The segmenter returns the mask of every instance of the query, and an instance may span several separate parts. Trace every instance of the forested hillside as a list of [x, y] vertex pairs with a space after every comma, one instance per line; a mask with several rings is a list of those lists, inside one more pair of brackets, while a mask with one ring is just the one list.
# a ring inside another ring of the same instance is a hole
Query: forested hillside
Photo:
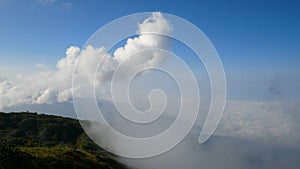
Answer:
[[63, 169], [67, 168], [80, 169], [91, 169], [95, 168], [120, 169], [126, 168], [125, 166], [115, 161], [113, 156], [98, 146], [89, 139], [81, 127], [78, 121], [74, 119], [56, 116], [25, 112], [20, 113], [0, 113], [0, 169], [8, 169], [12, 168], [25, 169], [31, 168], [32, 169], [38, 168], [49, 169]]

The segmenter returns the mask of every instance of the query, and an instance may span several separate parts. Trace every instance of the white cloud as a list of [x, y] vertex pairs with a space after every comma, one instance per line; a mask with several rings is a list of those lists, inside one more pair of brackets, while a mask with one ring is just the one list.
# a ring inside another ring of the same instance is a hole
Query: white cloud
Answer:
[[58, 94], [57, 98], [57, 102], [62, 103], [62, 102], [66, 102], [72, 99], [72, 93], [71, 89], [66, 89], [66, 90], [61, 92], [61, 93]]
[[46, 69], [46, 65], [41, 63], [37, 63], [39, 64], [36, 64], [37, 68], [42, 69]]
[[221, 122], [217, 130], [217, 134], [225, 136], [229, 136], [241, 138], [249, 140], [260, 140], [266, 143], [275, 144], [280, 144], [297, 146], [300, 139], [300, 134], [299, 132], [300, 126], [297, 121], [300, 120], [300, 111], [299, 102], [275, 101], [271, 102], [265, 101], [228, 101], [226, 105], [225, 111]]
[[[138, 37], [134, 38], [128, 38], [127, 43], [124, 47], [120, 48], [119, 48], [115, 51], [114, 56], [115, 56], [117, 61], [122, 61], [123, 59], [137, 51], [139, 49], [143, 49], [159, 47], [163, 49], [167, 49], [169, 46], [169, 39], [163, 36], [156, 35], [159, 34], [166, 34], [172, 31], [172, 27], [170, 23], [165, 19], [163, 19], [163, 17], [161, 13], [152, 13], [154, 14], [150, 17], [146, 19], [140, 24], [138, 26], [138, 34], [142, 34]], [[155, 59], [160, 57], [155, 57], [157, 58], [152, 58]], [[155, 61], [151, 61], [154, 62], [155, 64]], [[143, 58], [145, 57], [140, 57]]]
[[41, 5], [45, 6], [53, 4], [56, 0], [37, 0], [37, 3]]
[[44, 7], [50, 7], [50, 6], [55, 8], [58, 9], [66, 11], [71, 10], [73, 5], [72, 2], [66, 2], [59, 0], [36, 0], [36, 3], [41, 6]]
[[44, 103], [49, 104], [53, 104], [51, 103], [56, 102], [57, 95], [58, 91], [57, 90], [52, 88], [49, 88], [45, 90], [46, 91], [41, 92], [39, 97], [38, 97], [36, 101], [38, 104], [42, 104]]
[[[87, 79], [82, 80], [84, 83], [93, 84], [95, 71], [99, 61], [102, 57], [102, 65], [98, 71], [97, 77], [97, 85], [103, 84], [111, 78], [112, 74], [120, 62], [133, 56], [130, 55], [138, 50], [155, 47], [166, 48], [168, 45], [168, 39], [161, 36], [145, 34], [143, 33], [151, 31], [157, 33], [163, 33], [171, 31], [171, 26], [160, 13], [154, 13], [147, 19], [138, 25], [138, 32], [141, 34], [137, 37], [128, 39], [124, 47], [120, 47], [114, 52], [113, 56], [107, 53], [106, 49], [102, 47], [96, 48], [89, 46], [82, 50], [80, 48], [73, 46], [69, 47], [66, 51], [66, 56], [57, 62], [56, 70], [51, 70], [45, 69], [27, 76], [19, 75], [12, 81], [0, 81], [0, 109], [22, 105], [39, 104], [49, 104], [67, 102], [72, 99], [72, 77], [77, 59], [81, 59], [77, 66], [80, 71], [79, 74], [84, 74]], [[154, 53], [146, 57], [135, 55], [128, 66], [128, 70], [145, 65], [156, 65], [164, 61]], [[56, 2], [53, 0], [39, 1], [45, 4], [50, 4]], [[38, 66], [43, 68], [46, 66], [38, 64]]]
[[[0, 80], [0, 110], [11, 108], [16, 106], [27, 105], [64, 103], [72, 101], [72, 78], [77, 58], [81, 59], [80, 60], [78, 68], [82, 74], [88, 75], [86, 80], [82, 81], [89, 84], [93, 83], [94, 75], [98, 62], [102, 57], [102, 63], [97, 75], [97, 85], [102, 86], [100, 92], [104, 93], [108, 92], [106, 86], [119, 63], [128, 58], [127, 73], [133, 70], [146, 66], [155, 66], [166, 61], [160, 58], [158, 53], [149, 53], [148, 57], [137, 55], [131, 55], [138, 50], [158, 47], [168, 49], [170, 40], [164, 37], [147, 33], [161, 33], [165, 33], [172, 30], [171, 24], [159, 13], [152, 13], [154, 14], [138, 25], [137, 31], [141, 36], [127, 39], [126, 44], [115, 51], [112, 57], [103, 47], [97, 48], [89, 46], [82, 50], [78, 47], [72, 46], [66, 50], [65, 57], [58, 61], [56, 66], [56, 70], [50, 70], [46, 69], [32, 74], [28, 76], [23, 75], [19, 75], [13, 80]], [[300, 104], [272, 102], [236, 101], [229, 101], [226, 106], [226, 110], [220, 126], [218, 128], [217, 134], [236, 137], [244, 138], [268, 140], [272, 139], [289, 144], [293, 144], [292, 142], [300, 141], [299, 131], [300, 127], [296, 119], [300, 120], [299, 110]], [[143, 102], [140, 98], [135, 100]], [[123, 75], [126, 76], [126, 71]]]

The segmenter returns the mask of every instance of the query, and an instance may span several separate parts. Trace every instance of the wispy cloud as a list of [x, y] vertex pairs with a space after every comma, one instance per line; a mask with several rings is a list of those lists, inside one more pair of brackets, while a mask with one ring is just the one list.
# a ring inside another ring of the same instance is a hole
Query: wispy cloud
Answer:
[[51, 7], [57, 8], [63, 10], [71, 10], [73, 6], [72, 2], [67, 1], [55, 0], [36, 0], [37, 4], [43, 7], [48, 7], [53, 6]]
[[54, 4], [56, 1], [57, 0], [37, 0], [37, 2], [39, 5], [46, 6]]
[[8, 67], [0, 66], [0, 70], [4, 70], [8, 69]]
[[64, 2], [63, 4], [62, 2], [61, 9], [66, 10], [71, 10], [73, 6], [74, 5], [70, 2]]

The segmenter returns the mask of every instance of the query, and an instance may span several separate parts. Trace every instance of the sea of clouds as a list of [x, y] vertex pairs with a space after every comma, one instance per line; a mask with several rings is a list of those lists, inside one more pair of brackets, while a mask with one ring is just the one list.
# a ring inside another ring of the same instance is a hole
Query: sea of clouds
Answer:
[[[204, 119], [199, 117], [197, 124], [187, 138], [174, 149], [160, 156], [146, 159], [138, 160], [120, 158], [121, 161], [134, 168], [160, 168], [164, 169], [171, 168], [223, 168], [237, 169], [244, 168], [299, 168], [300, 164], [300, 149], [299, 145], [300, 141], [300, 105], [298, 101], [287, 101], [283, 100], [269, 101], [241, 100], [227, 100], [223, 118], [213, 138], [206, 143], [201, 145], [197, 141], [197, 137], [201, 130], [201, 125]], [[141, 57], [138, 55], [132, 55], [135, 51], [143, 49], [159, 47], [165, 49], [170, 49], [171, 40], [165, 37], [147, 34], [147, 32], [155, 30], [155, 32], [162, 33], [171, 32], [173, 28], [171, 23], [166, 20], [161, 13], [156, 12], [137, 25], [137, 31], [139, 35], [135, 37], [128, 38], [123, 46], [119, 47], [112, 53], [103, 47], [97, 48], [91, 46], [81, 49], [75, 46], [71, 46], [66, 50], [65, 57], [58, 61], [55, 69], [42, 69], [29, 75], [20, 75], [9, 80], [0, 78], [0, 111], [23, 111], [28, 110], [68, 116], [77, 118], [72, 103], [72, 93], [76, 92], [77, 86], [72, 86], [72, 77], [78, 73], [84, 74], [87, 79], [83, 79], [83, 84], [94, 86], [98, 89], [97, 94], [98, 101], [106, 105], [106, 109], [115, 110], [111, 105], [110, 91], [109, 85], [114, 72], [120, 63], [126, 59], [132, 57], [126, 66], [128, 72], [124, 72], [124, 77], [132, 71], [148, 66], [155, 66], [167, 63], [168, 59], [160, 57], [160, 53], [151, 53], [145, 57]], [[142, 107], [147, 103], [137, 101], [136, 103]], [[76, 65], [80, 71], [74, 74], [74, 69]], [[97, 67], [101, 58], [101, 67]], [[80, 57], [80, 64], [75, 64]], [[94, 73], [97, 68], [97, 74]], [[173, 109], [169, 108], [169, 112]]]

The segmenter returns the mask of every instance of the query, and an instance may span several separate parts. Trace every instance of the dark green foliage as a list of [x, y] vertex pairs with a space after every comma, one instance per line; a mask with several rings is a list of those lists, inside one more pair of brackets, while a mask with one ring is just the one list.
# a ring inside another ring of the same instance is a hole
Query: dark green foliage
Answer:
[[34, 113], [23, 112], [21, 113], [0, 113], [0, 169], [36, 169], [40, 168], [47, 169], [98, 169], [125, 169], [126, 167], [114, 160], [112, 156], [93, 142], [83, 131], [78, 121], [74, 119]]
[[60, 117], [56, 116], [46, 115], [39, 115], [35, 113], [24, 113], [10, 113], [8, 114], [4, 113], [0, 113], [0, 137], [7, 140], [11, 144], [19, 146], [48, 146], [61, 145], [76, 146], [77, 139], [80, 134], [84, 133], [78, 121], [74, 119]]
[[87, 133], [82, 133], [77, 139], [76, 147], [77, 147], [84, 150], [89, 150], [91, 152], [95, 152], [100, 153], [104, 150], [95, 144], [86, 134]]
[[0, 141], [0, 168], [3, 169], [17, 169], [15, 168], [21, 169], [25, 169], [29, 168], [33, 169], [37, 169], [41, 167], [43, 168], [44, 164], [42, 163], [39, 164], [37, 159], [33, 157], [29, 154], [24, 152], [22, 152], [17, 149], [13, 147], [5, 141]]
[[1, 140], [0, 147], [0, 168], [3, 169], [65, 169], [125, 169], [125, 167], [117, 162], [108, 157], [96, 156], [81, 150], [70, 148], [23, 148], [15, 148], [6, 142]]

